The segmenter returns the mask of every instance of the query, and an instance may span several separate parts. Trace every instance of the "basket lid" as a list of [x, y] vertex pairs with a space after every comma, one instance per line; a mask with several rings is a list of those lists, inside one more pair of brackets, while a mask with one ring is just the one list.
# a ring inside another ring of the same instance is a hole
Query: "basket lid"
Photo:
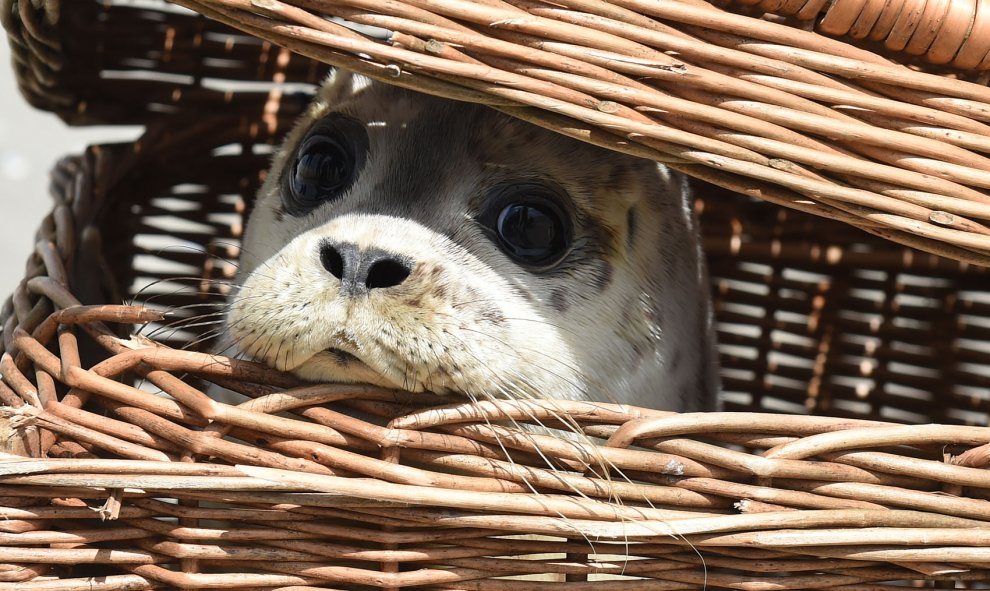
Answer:
[[[802, 18], [816, 17], [820, 31], [881, 39], [898, 57], [969, 66], [983, 49], [984, 2], [921, 2], [764, 2], [740, 15], [698, 0], [593, 2], [568, 0], [546, 4], [517, 1], [418, 0], [406, 2], [267, 0], [241, 1], [181, 0], [177, 3], [244, 32], [239, 35], [168, 3], [117, 6], [98, 2], [6, 2], [5, 23], [18, 50], [22, 84], [35, 104], [53, 105], [67, 120], [135, 122], [168, 110], [269, 109], [283, 97], [281, 89], [250, 95], [210, 85], [219, 80], [317, 81], [321, 68], [280, 48], [397, 84], [458, 99], [485, 102], [517, 116], [600, 145], [662, 161], [693, 176], [760, 199], [849, 223], [881, 237], [970, 264], [990, 266], [990, 95], [984, 74], [935, 69], [921, 61], [899, 65], [869, 50], [827, 37], [780, 23], [799, 21], [761, 12], [771, 8]], [[376, 28], [372, 31], [340, 24], [340, 20]], [[990, 66], [984, 58], [974, 68]]]

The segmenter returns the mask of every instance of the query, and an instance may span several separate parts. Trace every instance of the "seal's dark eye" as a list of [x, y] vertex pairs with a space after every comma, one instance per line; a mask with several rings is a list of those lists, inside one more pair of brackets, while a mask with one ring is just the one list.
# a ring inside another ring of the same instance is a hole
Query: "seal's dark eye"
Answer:
[[523, 184], [508, 187], [498, 192], [480, 221], [492, 231], [497, 245], [508, 255], [525, 266], [537, 268], [546, 268], [559, 261], [567, 251], [571, 240], [570, 221], [558, 203], [560, 199], [554, 191], [542, 186], [530, 184]]
[[353, 168], [353, 156], [332, 138], [325, 136], [315, 136], [308, 139], [298, 154], [290, 181], [292, 190], [298, 200], [305, 203], [319, 201], [336, 194], [347, 184]]
[[331, 116], [317, 125], [305, 136], [285, 171], [283, 179], [283, 201], [287, 212], [291, 215], [304, 215], [321, 204], [336, 199], [349, 189], [362, 166], [367, 146], [367, 137], [363, 127], [359, 122], [340, 116]]

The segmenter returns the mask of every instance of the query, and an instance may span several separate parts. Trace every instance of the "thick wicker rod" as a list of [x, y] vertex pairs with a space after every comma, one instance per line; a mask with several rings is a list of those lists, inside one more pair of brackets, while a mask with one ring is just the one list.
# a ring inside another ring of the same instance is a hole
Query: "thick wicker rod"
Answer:
[[766, 0], [735, 0], [737, 4], [756, 7], [772, 13], [816, 22], [818, 31], [829, 35], [881, 41], [887, 49], [923, 57], [933, 64], [945, 64], [962, 69], [990, 70], [990, 4], [984, 0], [836, 0], [798, 0], [794, 1]]

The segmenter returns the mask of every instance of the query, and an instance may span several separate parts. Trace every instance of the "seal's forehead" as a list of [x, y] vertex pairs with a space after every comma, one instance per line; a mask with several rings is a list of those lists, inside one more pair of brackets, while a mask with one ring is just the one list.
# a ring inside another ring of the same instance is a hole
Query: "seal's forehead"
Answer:
[[322, 116], [333, 112], [344, 114], [373, 125], [377, 122], [402, 126], [419, 117], [430, 103], [439, 100], [432, 97], [386, 84], [371, 82], [366, 78], [358, 76], [348, 76], [330, 82], [323, 87], [315, 104], [318, 111], [315, 116]]
[[436, 156], [449, 168], [476, 169], [493, 182], [515, 178], [541, 178], [553, 181], [566, 189], [578, 206], [599, 210], [626, 207], [633, 195], [640, 194], [638, 183], [655, 175], [656, 163], [619, 154], [542, 128], [481, 105], [451, 101], [385, 84], [368, 82], [366, 78], [354, 76], [331, 81], [321, 89], [317, 118], [333, 112], [353, 117], [366, 124], [373, 151], [387, 145], [389, 154], [430, 160]]
[[526, 160], [523, 154], [538, 151], [545, 154], [549, 146], [563, 161], [579, 155], [588, 158], [604, 155], [603, 161], [610, 161], [608, 151], [539, 127], [481, 105], [444, 99], [386, 84], [372, 82], [362, 76], [342, 76], [329, 82], [320, 90], [316, 118], [333, 112], [351, 116], [373, 127], [412, 131], [413, 125], [418, 133], [438, 136], [448, 144], [463, 143], [475, 157], [487, 156], [499, 160], [519, 155], [518, 160]]

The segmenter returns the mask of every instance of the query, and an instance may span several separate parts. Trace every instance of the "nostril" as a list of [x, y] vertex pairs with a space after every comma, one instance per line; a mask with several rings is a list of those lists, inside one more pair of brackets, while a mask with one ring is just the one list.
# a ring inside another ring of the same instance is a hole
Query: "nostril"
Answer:
[[390, 258], [384, 258], [376, 261], [369, 267], [366, 282], [367, 289], [384, 288], [396, 286], [402, 283], [410, 275], [410, 268], [402, 261]]
[[326, 270], [340, 281], [340, 295], [348, 297], [352, 297], [367, 293], [371, 289], [392, 287], [403, 283], [411, 273], [412, 265], [409, 259], [389, 252], [373, 248], [362, 249], [351, 243], [331, 241], [327, 240], [319, 245], [319, 257], [322, 265]]
[[325, 269], [339, 279], [343, 280], [343, 273], [344, 263], [342, 255], [332, 244], [325, 243], [321, 246], [320, 255], [321, 262]]

